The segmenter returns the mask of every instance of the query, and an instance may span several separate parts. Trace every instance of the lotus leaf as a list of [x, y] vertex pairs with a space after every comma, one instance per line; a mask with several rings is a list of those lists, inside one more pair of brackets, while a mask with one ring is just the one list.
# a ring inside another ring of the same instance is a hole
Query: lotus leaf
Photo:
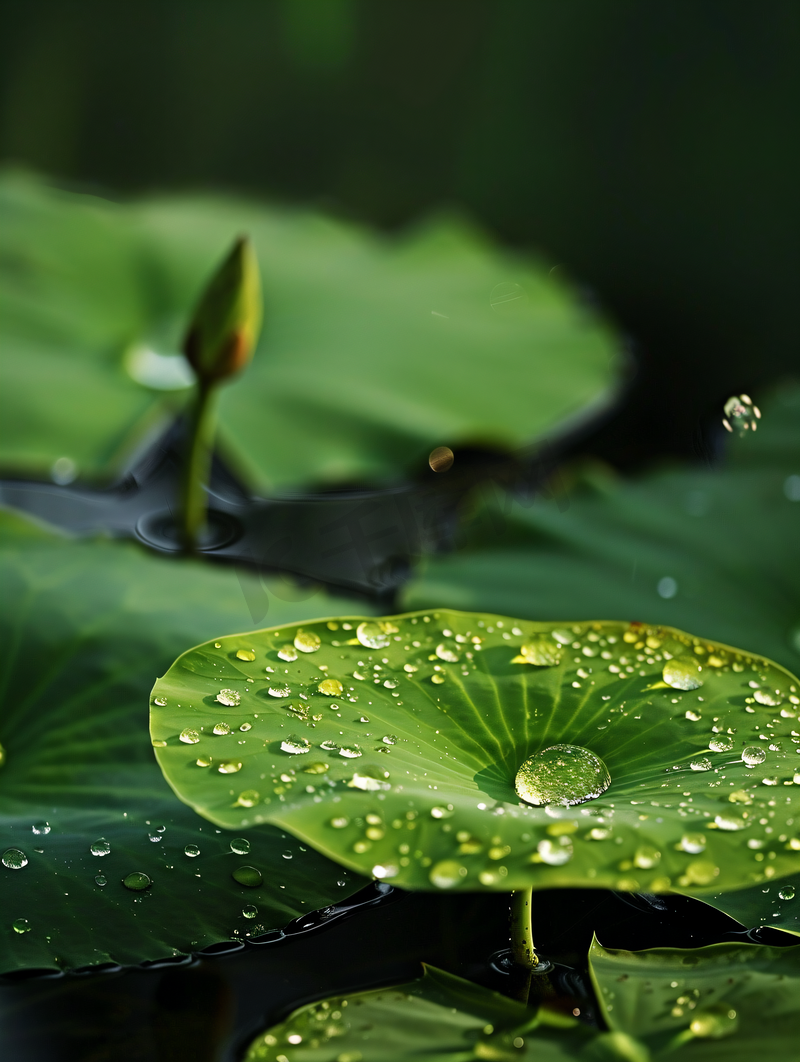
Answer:
[[[152, 690], [151, 730], [161, 768], [178, 795], [217, 825], [234, 831], [263, 822], [275, 823], [347, 867], [415, 889], [511, 889], [580, 886], [656, 892], [676, 888], [711, 894], [795, 873], [800, 863], [798, 682], [789, 672], [763, 658], [669, 628], [616, 622], [542, 623], [441, 609], [379, 619], [342, 618], [221, 638], [184, 653]], [[188, 727], [200, 740], [187, 746], [179, 735]], [[251, 727], [244, 742], [237, 735], [244, 723]]]
[[[0, 974], [27, 969], [66, 969], [110, 962], [128, 964], [157, 959], [284, 926], [291, 919], [353, 892], [364, 883], [279, 829], [267, 827], [243, 831], [240, 838], [218, 831], [175, 798], [160, 774], [147, 733], [146, 696], [154, 675], [186, 640], [243, 624], [248, 611], [235, 573], [190, 562], [174, 562], [148, 556], [136, 547], [104, 541], [71, 541], [8, 514], [0, 514], [0, 679], [3, 708], [0, 736], [5, 756], [0, 779]], [[264, 882], [240, 884], [232, 875], [244, 866], [255, 867]], [[317, 601], [276, 605], [279, 614], [300, 616]]]

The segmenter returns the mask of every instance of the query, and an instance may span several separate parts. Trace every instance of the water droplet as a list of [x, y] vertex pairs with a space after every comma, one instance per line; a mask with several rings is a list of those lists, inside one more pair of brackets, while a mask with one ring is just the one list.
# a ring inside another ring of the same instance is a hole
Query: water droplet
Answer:
[[703, 758], [691, 761], [690, 766], [691, 770], [696, 771], [703, 772], [711, 770], [713, 766], [710, 760], [706, 758]]
[[291, 737], [282, 741], [280, 747], [283, 752], [291, 754], [304, 754], [309, 752], [311, 748], [310, 742], [304, 738]]
[[381, 740], [386, 745], [394, 745], [397, 743], [398, 739], [396, 735], [384, 735]]
[[335, 829], [341, 829], [348, 826], [350, 820], [345, 816], [338, 816], [331, 819], [329, 823], [330, 826]]
[[656, 848], [646, 845], [642, 845], [637, 848], [633, 860], [635, 866], [641, 869], [652, 869], [660, 862], [661, 854]]
[[320, 748], [326, 751], [338, 751], [340, 747], [338, 743], [330, 739], [326, 739], [320, 743]]
[[454, 453], [448, 446], [440, 446], [433, 449], [429, 455], [428, 462], [430, 467], [434, 472], [439, 473], [447, 472], [452, 466], [454, 462]]
[[418, 667], [414, 665], [408, 663], [403, 665], [403, 670], [408, 673], [412, 674], [418, 671]]
[[28, 864], [27, 856], [21, 850], [14, 848], [10, 848], [5, 851], [0, 859], [3, 865], [9, 869], [21, 869]]
[[330, 765], [327, 763], [319, 761], [308, 764], [302, 768], [303, 772], [314, 775], [319, 775], [327, 773]]
[[229, 724], [225, 722], [217, 722], [213, 728], [212, 733], [217, 736], [228, 736], [231, 732], [231, 728]]
[[122, 879], [122, 883], [126, 888], [132, 891], [143, 891], [150, 887], [152, 880], [145, 872], [132, 872]]
[[282, 852], [282, 857], [287, 860], [291, 860], [293, 858], [293, 854], [290, 850], [286, 850]]
[[778, 891], [779, 899], [788, 901], [794, 899], [796, 894], [794, 886], [788, 885]]
[[453, 663], [458, 662], [460, 658], [458, 654], [443, 643], [441, 643], [436, 647], [435, 654], [438, 658], [446, 662]]
[[664, 666], [662, 672], [663, 681], [673, 688], [681, 690], [688, 691], [699, 688], [704, 684], [698, 676], [701, 668], [694, 660], [687, 658], [676, 658], [667, 662]]
[[326, 696], [341, 696], [343, 692], [343, 686], [341, 682], [335, 679], [329, 678], [319, 683], [318, 687], [318, 691]]
[[367, 766], [359, 771], [355, 771], [352, 777], [347, 783], [348, 787], [368, 791], [388, 790], [390, 787], [388, 780], [390, 776], [389, 772], [378, 767]]
[[299, 629], [294, 639], [294, 645], [296, 649], [304, 653], [312, 653], [317, 651], [321, 646], [321, 640], [319, 636], [312, 632], [307, 632]]
[[230, 840], [230, 848], [233, 853], [239, 855], [245, 855], [249, 854], [251, 847], [250, 842], [245, 838], [238, 837]]
[[151, 743], [153, 747], [159, 748], [167, 746], [167, 741], [158, 739], [154, 739]]
[[678, 585], [676, 580], [670, 576], [664, 576], [657, 582], [657, 592], [659, 596], [667, 600], [675, 597], [678, 591]]
[[761, 415], [759, 410], [752, 402], [749, 396], [745, 395], [729, 397], [724, 406], [724, 416], [721, 422], [728, 432], [734, 432], [740, 436], [746, 435], [748, 431], [755, 431]]
[[36, 835], [46, 835], [50, 833], [51, 827], [49, 823], [45, 821], [35, 823], [32, 827], [32, 832]]
[[297, 649], [290, 645], [285, 645], [279, 650], [277, 654], [280, 659], [289, 662], [295, 661], [298, 657]]
[[197, 858], [200, 854], [200, 849], [197, 845], [193, 844], [189, 844], [185, 846], [184, 851], [185, 855], [190, 858]]
[[706, 839], [704, 834], [697, 832], [688, 832], [683, 834], [680, 844], [681, 849], [686, 852], [694, 855], [702, 853], [705, 849], [706, 845]]
[[702, 717], [700, 713], [692, 709], [687, 709], [685, 713], [685, 717], [691, 721], [700, 721]]
[[711, 751], [718, 752], [728, 752], [734, 747], [734, 740], [730, 737], [726, 735], [719, 735], [712, 738], [709, 742], [709, 747]]
[[238, 649], [235, 654], [237, 659], [242, 661], [253, 662], [256, 658], [256, 652], [250, 649]]
[[515, 781], [516, 793], [527, 802], [539, 806], [547, 804], [571, 805], [585, 802], [602, 794], [610, 785], [612, 779], [604, 762], [589, 750], [578, 746], [563, 744], [545, 749], [528, 758], [519, 769]]
[[109, 841], [104, 838], [100, 838], [91, 844], [90, 851], [93, 856], [102, 857], [108, 855], [111, 851], [111, 846]]
[[108, 883], [108, 879], [103, 874], [99, 874], [94, 877], [95, 882], [98, 886], [103, 887]]
[[766, 690], [758, 689], [754, 691], [753, 696], [757, 702], [765, 706], [775, 707], [779, 706], [783, 703], [782, 698]]
[[343, 746], [339, 748], [339, 756], [350, 759], [360, 757], [362, 754], [362, 750], [356, 745], [351, 746]]
[[154, 697], [154, 703], [156, 706], [163, 707], [167, 705], [167, 698], [162, 696]]
[[291, 688], [287, 685], [281, 686], [269, 687], [268, 692], [269, 695], [276, 698], [285, 698], [291, 696]]
[[738, 831], [746, 828], [748, 824], [744, 819], [726, 814], [717, 814], [714, 820], [718, 828], [730, 832]]
[[209, 755], [205, 755], [197, 758], [196, 765], [203, 768], [211, 766], [213, 762], [213, 758]]
[[431, 677], [431, 682], [435, 684], [443, 684], [445, 681], [445, 675], [439, 672], [435, 672]]
[[382, 879], [394, 877], [398, 874], [399, 869], [396, 865], [386, 864], [385, 865], [380, 864], [373, 866], [372, 871], [373, 876], [378, 879]]
[[240, 724], [239, 731], [242, 732], [247, 732], [252, 728], [252, 724], [248, 722]]
[[157, 843], [162, 841], [162, 835], [157, 833], [152, 833], [148, 834], [150, 842]]
[[218, 772], [226, 775], [238, 772], [242, 767], [241, 761], [226, 761], [219, 764], [218, 769], [217, 767]]
[[261, 873], [257, 868], [247, 865], [238, 868], [232, 872], [232, 876], [238, 883], [251, 888], [259, 887], [262, 883], [263, 878]]
[[240, 695], [237, 691], [229, 689], [220, 690], [215, 699], [219, 703], [225, 706], [232, 707], [240, 705]]
[[724, 1004], [713, 1005], [702, 1012], [696, 1013], [689, 1026], [691, 1032], [697, 1037], [715, 1039], [723, 1038], [735, 1032], [738, 1026], [738, 1021], [736, 1011]]
[[259, 803], [260, 795], [258, 791], [250, 789], [242, 792], [238, 795], [237, 802], [238, 805], [249, 809]]
[[395, 626], [385, 622], [375, 621], [364, 621], [357, 627], [356, 632], [358, 640], [363, 646], [373, 649], [380, 649], [389, 646], [391, 641], [389, 634], [398, 632]]
[[24, 934], [30, 931], [32, 927], [26, 918], [18, 918], [13, 921], [12, 925], [15, 932], [19, 934]]
[[494, 286], [490, 295], [490, 306], [495, 312], [503, 314], [515, 314], [522, 310], [528, 302], [528, 297], [524, 289], [520, 284], [510, 281], [505, 281]]
[[743, 749], [741, 756], [742, 761], [749, 767], [757, 766], [765, 761], [766, 757], [766, 753], [762, 748], [754, 746], [748, 746]]
[[558, 641], [545, 636], [541, 636], [520, 646], [519, 655], [513, 659], [511, 663], [524, 663], [542, 667], [556, 666], [560, 663], [563, 650], [562, 646]]
[[468, 872], [467, 868], [454, 860], [443, 860], [436, 863], [429, 872], [429, 879], [434, 886], [441, 889], [449, 889], [459, 885]]
[[383, 687], [390, 689], [397, 689], [398, 683], [391, 679], [386, 679], [383, 683]]
[[200, 735], [197, 730], [190, 728], [184, 728], [180, 733], [179, 738], [182, 743], [193, 744], [200, 742]]
[[253, 919], [257, 916], [258, 912], [258, 908], [253, 905], [247, 905], [242, 908], [242, 914], [244, 918], [249, 919]]

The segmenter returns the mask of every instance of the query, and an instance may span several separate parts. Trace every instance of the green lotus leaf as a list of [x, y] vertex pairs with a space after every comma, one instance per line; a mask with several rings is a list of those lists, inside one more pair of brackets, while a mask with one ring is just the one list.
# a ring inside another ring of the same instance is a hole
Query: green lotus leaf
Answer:
[[723, 943], [690, 950], [663, 948], [637, 952], [606, 950], [595, 941], [590, 951], [590, 970], [608, 1027], [640, 1039], [650, 1049], [653, 1060], [671, 1058], [728, 1062], [748, 1062], [761, 1052], [777, 1062], [795, 1062], [800, 1028], [800, 947], [779, 948], [747, 944]]
[[[556, 1062], [569, 1059], [647, 1062], [644, 1057], [618, 1051], [620, 1039], [613, 1034], [598, 1034], [573, 1018], [542, 1009], [536, 1014], [526, 1006], [426, 964], [422, 978], [392, 987], [346, 994], [307, 1005], [293, 1012], [286, 1021], [272, 1027], [252, 1041], [244, 1062], [395, 1062], [471, 1062], [478, 1059], [505, 1062], [516, 1059]], [[622, 1039], [625, 1047], [634, 1046], [628, 1038]]]
[[[264, 827], [240, 832], [239, 838], [219, 831], [174, 797], [159, 771], [147, 732], [146, 696], [155, 675], [188, 639], [246, 625], [247, 607], [236, 575], [229, 570], [148, 556], [135, 546], [63, 538], [7, 513], [0, 516], [0, 678], [3, 708], [0, 734], [4, 755], [0, 780], [0, 974], [31, 968], [71, 968], [107, 962], [130, 964], [199, 949], [216, 942], [285, 926], [290, 919], [355, 891], [363, 882], [278, 828]], [[254, 867], [263, 879], [259, 888], [237, 882], [232, 875], [244, 866]], [[319, 604], [313, 599], [302, 604], [276, 604], [278, 615], [298, 615]]]
[[[347, 867], [415, 889], [513, 890], [525, 887], [588, 886], [656, 892], [676, 888], [710, 892], [739, 888], [798, 871], [800, 798], [797, 725], [798, 682], [788, 671], [762, 658], [669, 628], [614, 622], [547, 624], [443, 609], [375, 620], [352, 618], [285, 626], [208, 643], [182, 654], [151, 694], [151, 732], [164, 774], [180, 797], [217, 825], [236, 831], [264, 821], [277, 824]], [[242, 744], [238, 728], [251, 726]]]
[[56, 476], [111, 474], [145, 432], [179, 407], [192, 376], [178, 351], [196, 300], [237, 234], [251, 234], [264, 283], [265, 325], [252, 366], [220, 396], [221, 437], [229, 457], [258, 490], [309, 482], [397, 478], [411, 466], [423, 472], [432, 446], [480, 442], [512, 447], [545, 436], [609, 399], [616, 377], [616, 340], [604, 323], [591, 319], [567, 288], [540, 265], [501, 252], [465, 223], [443, 218], [393, 241], [317, 214], [284, 210], [224, 197], [165, 198], [122, 206], [47, 188], [43, 183], [8, 173], [0, 179], [0, 305], [4, 324], [0, 354], [4, 381], [0, 464], [17, 472], [44, 473], [61, 457]]
[[[749, 927], [772, 927], [800, 936], [800, 874], [796, 870], [793, 874], [745, 888], [717, 894], [701, 896], [703, 900]], [[693, 896], [692, 890], [687, 888], [686, 893]]]

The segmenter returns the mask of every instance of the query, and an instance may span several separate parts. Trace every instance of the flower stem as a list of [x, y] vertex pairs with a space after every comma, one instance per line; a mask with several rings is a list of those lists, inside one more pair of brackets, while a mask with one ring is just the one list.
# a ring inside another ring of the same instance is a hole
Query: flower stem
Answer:
[[527, 972], [527, 976], [523, 978], [520, 986], [519, 999], [527, 1004], [530, 992], [531, 975], [539, 964], [533, 941], [532, 928], [532, 887], [526, 889], [513, 891], [511, 896], [510, 921], [512, 959], [516, 966]]
[[193, 401], [188, 411], [186, 443], [180, 481], [180, 530], [184, 549], [188, 552], [195, 552], [206, 523], [207, 502], [205, 489], [209, 476], [214, 424], [214, 400], [216, 389], [214, 384], [199, 379]]

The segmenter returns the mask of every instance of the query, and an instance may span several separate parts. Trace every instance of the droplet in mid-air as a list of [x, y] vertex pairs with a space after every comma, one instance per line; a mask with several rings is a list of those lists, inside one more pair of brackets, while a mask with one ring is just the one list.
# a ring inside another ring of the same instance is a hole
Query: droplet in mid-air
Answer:
[[551, 637], [542, 636], [520, 646], [519, 655], [512, 659], [511, 663], [520, 663], [543, 667], [557, 666], [560, 662], [563, 650], [561, 645]]
[[132, 872], [122, 879], [122, 883], [126, 888], [132, 891], [143, 891], [150, 887], [152, 880], [145, 872]]
[[240, 838], [235, 838], [230, 841], [230, 848], [233, 853], [239, 855], [245, 855], [249, 854], [251, 847], [249, 840], [239, 837]]
[[189, 744], [194, 744], [200, 742], [200, 735], [197, 730], [190, 728], [184, 728], [179, 735], [179, 740], [184, 743]]
[[452, 466], [454, 462], [454, 453], [448, 446], [440, 446], [433, 449], [429, 455], [428, 462], [430, 467], [434, 472], [439, 473], [447, 472]]
[[741, 756], [742, 761], [749, 767], [754, 767], [764, 762], [766, 758], [766, 752], [762, 748], [755, 746], [748, 746], [743, 749]]
[[709, 742], [709, 750], [716, 752], [728, 752], [734, 747], [734, 739], [727, 735], [718, 735], [711, 738]]
[[14, 930], [17, 934], [24, 934], [30, 931], [32, 928], [27, 918], [18, 918], [13, 921], [12, 925]]
[[36, 835], [46, 835], [50, 833], [51, 827], [49, 823], [45, 821], [35, 823], [32, 827], [32, 832]]
[[249, 662], [253, 662], [256, 658], [256, 653], [251, 649], [238, 649], [235, 655], [238, 660]]
[[677, 658], [669, 661], [664, 665], [662, 672], [663, 681], [673, 688], [685, 691], [697, 689], [703, 685], [703, 681], [698, 677], [702, 667], [690, 658]]
[[91, 844], [90, 849], [91, 854], [94, 856], [100, 857], [108, 855], [111, 851], [111, 846], [109, 841], [104, 838], [100, 838]]
[[263, 880], [261, 872], [257, 868], [247, 865], [238, 868], [232, 872], [232, 876], [238, 883], [251, 888], [255, 888], [261, 885]]
[[540, 751], [527, 759], [518, 770], [515, 781], [516, 792], [524, 801], [538, 806], [552, 804], [565, 806], [579, 804], [602, 795], [611, 783], [611, 776], [604, 762], [591, 751], [579, 746], [559, 744]]
[[343, 692], [343, 686], [341, 682], [335, 679], [327, 678], [320, 682], [318, 686], [318, 691], [326, 696], [341, 696]]
[[380, 649], [389, 646], [391, 641], [390, 634], [395, 633], [397, 629], [390, 623], [378, 621], [364, 621], [356, 629], [357, 640], [364, 646], [373, 649]]
[[321, 640], [316, 633], [299, 630], [294, 639], [294, 647], [298, 650], [304, 653], [312, 653], [317, 651], [321, 646]]
[[185, 846], [184, 851], [185, 855], [190, 858], [197, 858], [200, 854], [200, 850], [198, 846], [194, 844], [189, 844]]
[[3, 854], [0, 860], [6, 868], [15, 870], [24, 868], [28, 863], [27, 856], [21, 850], [14, 848], [9, 848]]
[[222, 689], [216, 696], [215, 700], [222, 705], [230, 707], [238, 706], [240, 702], [240, 695], [237, 691], [229, 689]]
[[743, 436], [750, 430], [755, 431], [761, 415], [760, 410], [753, 403], [751, 398], [745, 394], [733, 396], [727, 400], [724, 406], [724, 416], [722, 422], [727, 431], [736, 432], [739, 436]]

